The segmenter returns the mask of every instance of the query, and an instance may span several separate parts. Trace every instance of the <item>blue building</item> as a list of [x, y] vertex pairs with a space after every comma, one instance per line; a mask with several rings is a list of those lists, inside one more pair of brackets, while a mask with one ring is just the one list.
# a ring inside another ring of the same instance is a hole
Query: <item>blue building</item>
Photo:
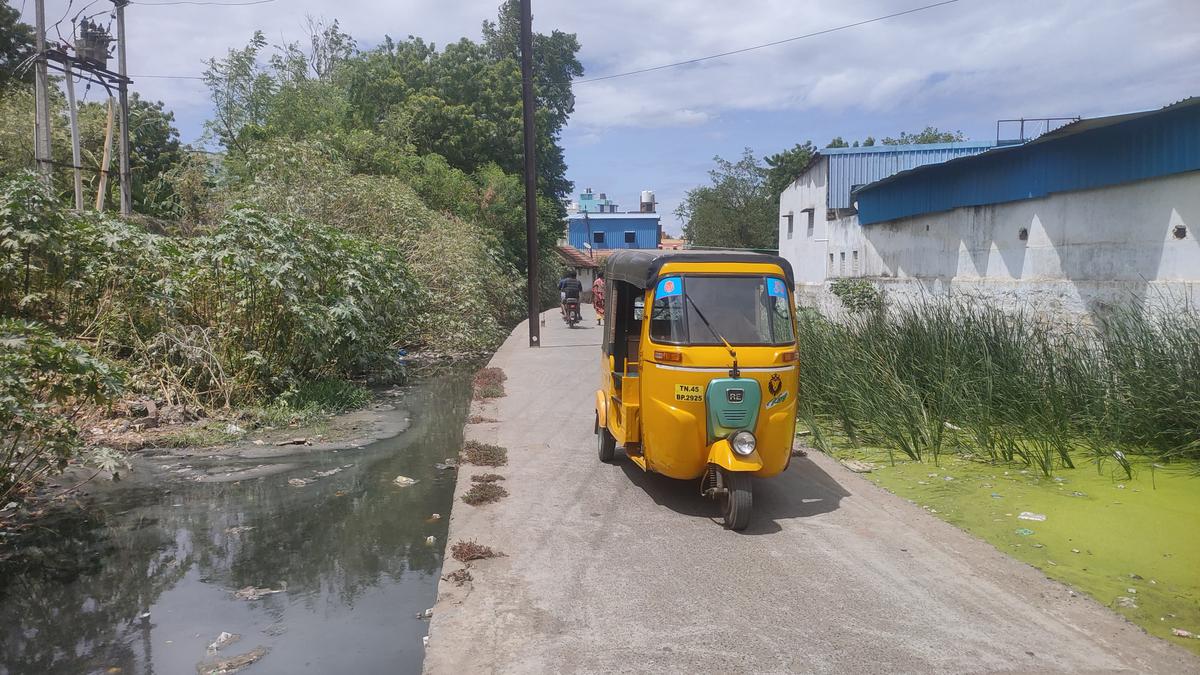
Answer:
[[855, 190], [859, 221], [863, 225], [962, 208], [1042, 198], [1050, 195], [1089, 190], [1200, 170], [1200, 97], [1193, 97], [1157, 110], [1080, 120], [1059, 128], [1021, 145], [1002, 146], [981, 154], [898, 172]]
[[995, 147], [995, 143], [990, 141], [964, 141], [948, 143], [905, 145], [882, 145], [859, 147], [821, 149], [814, 160], [822, 156], [828, 158], [827, 209], [853, 209], [852, 192], [856, 189], [895, 174], [922, 166], [941, 163], [961, 157], [976, 155]]
[[584, 192], [579, 195], [578, 210], [582, 213], [608, 213], [615, 212], [617, 206], [612, 200], [608, 199], [605, 193], [594, 194], [591, 188], [587, 188]]
[[661, 239], [661, 223], [659, 214], [638, 212], [628, 213], [600, 213], [582, 212], [568, 216], [568, 245], [580, 250], [590, 248], [599, 250], [608, 249], [657, 249]]

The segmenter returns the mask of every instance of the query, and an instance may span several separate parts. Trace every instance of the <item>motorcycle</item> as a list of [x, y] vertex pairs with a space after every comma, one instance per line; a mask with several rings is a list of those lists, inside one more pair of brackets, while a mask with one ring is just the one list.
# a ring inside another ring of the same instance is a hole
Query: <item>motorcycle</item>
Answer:
[[570, 328], [574, 328], [582, 319], [580, 311], [580, 301], [575, 298], [567, 298], [564, 303], [564, 307], [563, 318]]

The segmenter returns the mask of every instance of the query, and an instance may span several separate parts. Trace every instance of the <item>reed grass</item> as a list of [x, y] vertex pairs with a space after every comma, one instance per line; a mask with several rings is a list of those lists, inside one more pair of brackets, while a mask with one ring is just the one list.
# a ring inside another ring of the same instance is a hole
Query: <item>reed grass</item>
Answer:
[[823, 439], [821, 427], [843, 434], [854, 444], [880, 445], [915, 460], [937, 460], [943, 452], [967, 453], [996, 461], [1025, 463], [1048, 475], [1057, 468], [1072, 467], [1081, 456], [1114, 461], [1129, 470], [1125, 455], [1147, 455], [1163, 461], [1179, 458], [1200, 459], [1200, 317], [1189, 311], [1147, 313], [1131, 307], [1112, 310], [1092, 325], [1068, 328], [970, 299], [917, 304], [857, 315], [837, 323], [810, 312], [801, 313], [799, 323], [801, 363], [801, 423], [811, 427], [815, 439]]

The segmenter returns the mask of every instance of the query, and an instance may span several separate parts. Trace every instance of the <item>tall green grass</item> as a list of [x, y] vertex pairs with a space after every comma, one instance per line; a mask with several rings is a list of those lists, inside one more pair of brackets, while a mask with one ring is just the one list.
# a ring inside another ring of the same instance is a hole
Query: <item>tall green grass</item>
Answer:
[[1142, 454], [1161, 460], [1200, 457], [1200, 317], [1191, 311], [1145, 313], [1133, 308], [1113, 310], [1093, 325], [1069, 330], [1019, 312], [1009, 312], [971, 299], [918, 304], [857, 315], [837, 323], [810, 312], [800, 317], [801, 421], [814, 428], [822, 426], [844, 433], [852, 443], [879, 445], [913, 459], [937, 459], [944, 452], [968, 453], [998, 461], [1027, 463], [1048, 475], [1058, 467], [1073, 467], [1081, 456], [1116, 461], [1128, 470], [1127, 455]]

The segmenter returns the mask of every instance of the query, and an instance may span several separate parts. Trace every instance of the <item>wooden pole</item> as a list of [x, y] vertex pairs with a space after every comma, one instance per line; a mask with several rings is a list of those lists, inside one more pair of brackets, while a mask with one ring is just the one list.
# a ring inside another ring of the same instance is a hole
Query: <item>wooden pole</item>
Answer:
[[527, 247], [527, 290], [529, 337], [529, 347], [540, 347], [540, 319], [538, 268], [537, 194], [537, 181], [535, 155], [535, 104], [532, 78], [533, 66], [532, 43], [532, 23], [531, 0], [520, 0], [520, 39], [523, 117], [524, 175]]
[[114, 127], [114, 101], [110, 95], [107, 104], [107, 120], [104, 144], [96, 198], [95, 207], [98, 212], [103, 212], [105, 198], [107, 193], [108, 173], [111, 160], [111, 150]]
[[65, 64], [67, 72], [65, 81], [68, 103], [72, 149], [72, 159], [74, 179], [75, 210], [82, 211], [84, 207], [82, 175], [81, 170], [81, 157], [77, 110], [74, 85], [74, 77], [72, 67], [72, 62], [69, 58]]

